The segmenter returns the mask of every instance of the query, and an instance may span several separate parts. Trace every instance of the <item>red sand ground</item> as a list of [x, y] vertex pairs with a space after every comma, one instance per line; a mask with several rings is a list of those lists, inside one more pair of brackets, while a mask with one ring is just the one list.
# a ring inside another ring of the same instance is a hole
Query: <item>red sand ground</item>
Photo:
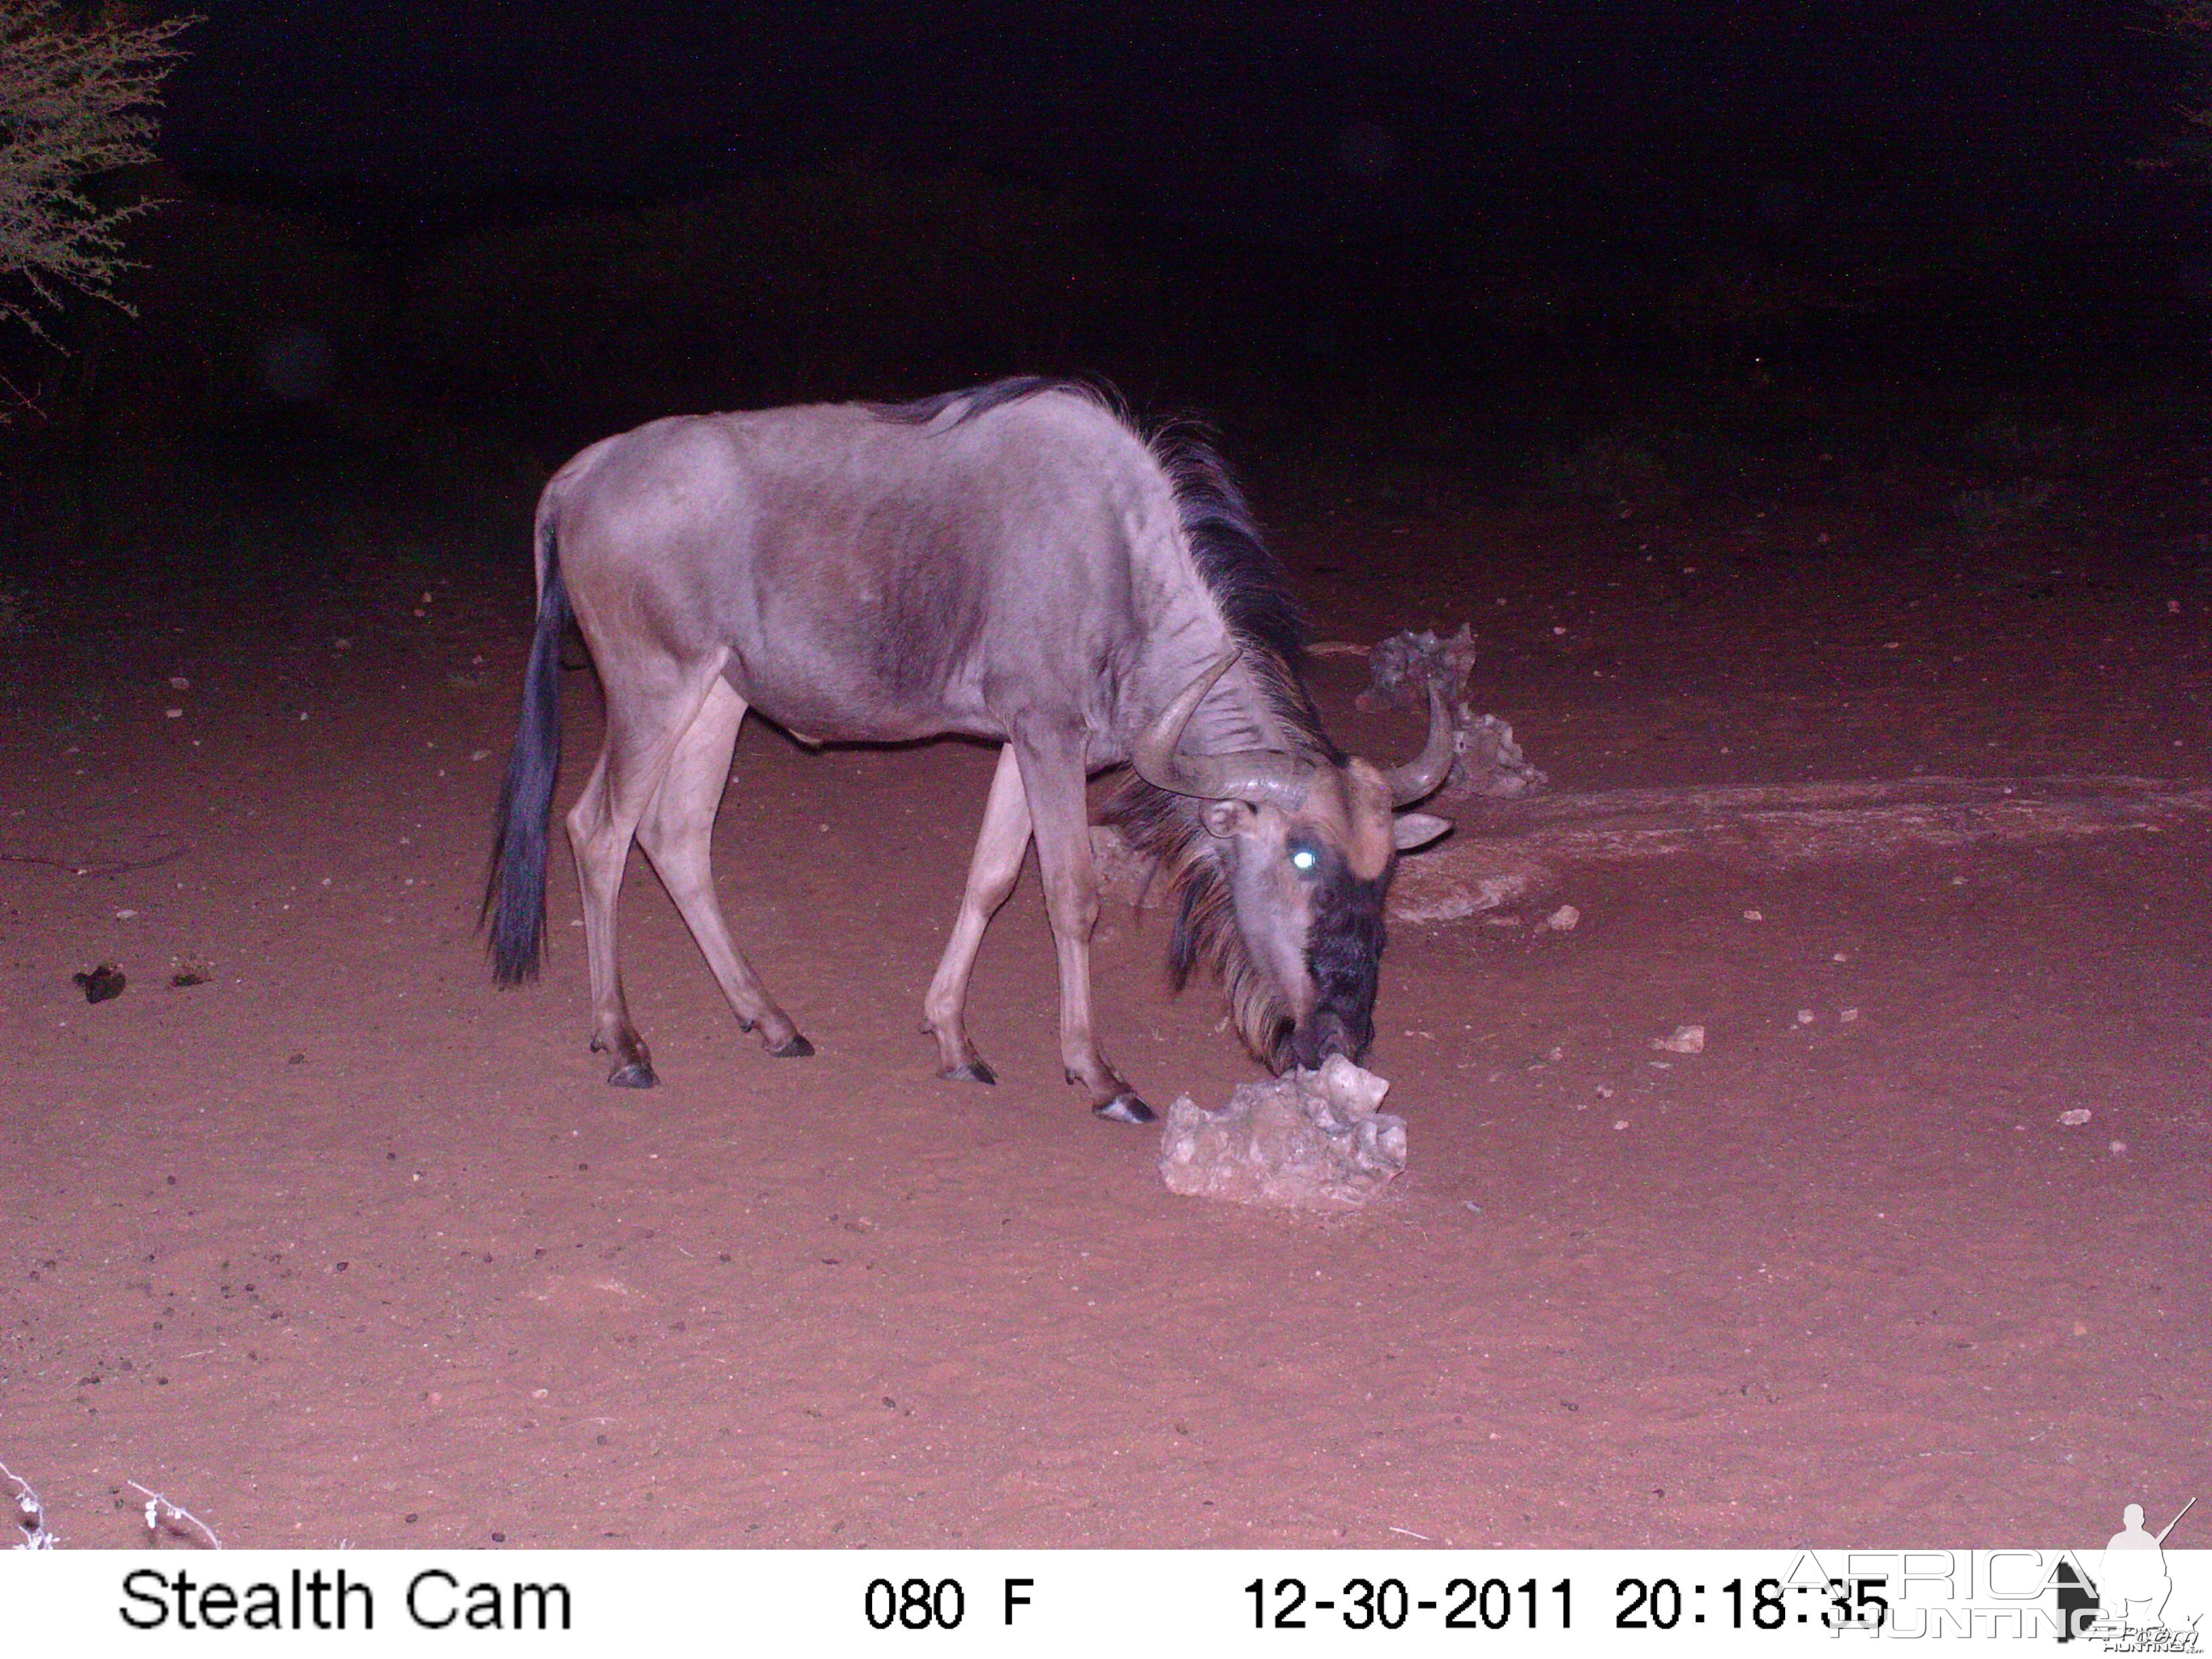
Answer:
[[[988, 936], [972, 1018], [999, 1089], [934, 1081], [918, 1006], [957, 896], [991, 760], [963, 746], [814, 756], [749, 726], [720, 823], [720, 878], [734, 928], [821, 1054], [776, 1062], [739, 1032], [641, 860], [625, 895], [625, 964], [664, 1087], [614, 1091], [591, 1054], [573, 878], [559, 860], [546, 981], [497, 994], [471, 936], [489, 803], [510, 732], [529, 605], [520, 532], [502, 564], [417, 552], [403, 574], [314, 593], [203, 564], [106, 608], [64, 586], [6, 651], [0, 851], [86, 863], [183, 850], [172, 862], [109, 878], [0, 864], [0, 989], [13, 1064], [0, 1097], [0, 1459], [37, 1484], [68, 1544], [120, 1545], [140, 1536], [133, 1480], [165, 1492], [238, 1545], [1633, 1545], [2097, 1544], [2131, 1499], [2165, 1515], [2204, 1483], [2212, 1413], [2208, 841], [2197, 831], [1791, 872], [1680, 861], [1577, 877], [1571, 937], [1464, 922], [1393, 938], [1373, 1058], [1412, 1130], [1403, 1197], [1333, 1226], [1174, 1198], [1154, 1172], [1155, 1134], [1094, 1121], [1057, 1074], [1051, 953], [1033, 873]], [[2151, 507], [2196, 483], [2186, 457], [2087, 531], [1976, 544], [1940, 520], [1817, 489], [1656, 522], [1549, 510], [1404, 520], [1262, 490], [1322, 635], [1355, 639], [1473, 617], [1486, 647], [1477, 696], [1573, 787], [2100, 770], [2204, 778], [2209, 598]], [[1152, 1099], [1218, 1103], [1249, 1071], [1208, 994], [1166, 994], [1161, 915], [1105, 922], [1096, 959], [1108, 1048]], [[1358, 664], [1334, 659], [1321, 690], [1341, 738], [1391, 757], [1419, 740], [1413, 719], [1352, 713]], [[596, 742], [596, 692], [570, 673], [566, 807]], [[88, 1007], [69, 975], [107, 958], [131, 977], [121, 999]], [[1709, 1048], [1659, 1068], [1650, 1038], [1695, 1020]]]

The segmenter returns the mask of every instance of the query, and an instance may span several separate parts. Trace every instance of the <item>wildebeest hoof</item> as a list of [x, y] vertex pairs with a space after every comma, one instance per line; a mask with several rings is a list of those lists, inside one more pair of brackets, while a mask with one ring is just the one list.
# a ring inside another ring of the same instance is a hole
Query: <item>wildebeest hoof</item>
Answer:
[[654, 1087], [659, 1080], [649, 1065], [642, 1061], [634, 1060], [621, 1066], [610, 1074], [609, 1082], [612, 1086], [626, 1088], [642, 1089]]
[[787, 1042], [769, 1050], [772, 1056], [779, 1058], [802, 1058], [814, 1055], [816, 1051], [812, 1044], [800, 1034], [795, 1033]]
[[1124, 1091], [1109, 1101], [1093, 1109], [1095, 1115], [1104, 1120], [1134, 1125], [1152, 1123], [1157, 1121], [1156, 1114], [1133, 1092]]
[[938, 1075], [946, 1079], [969, 1081], [994, 1086], [998, 1081], [995, 1073], [984, 1060], [977, 1059], [962, 1065], [941, 1069]]

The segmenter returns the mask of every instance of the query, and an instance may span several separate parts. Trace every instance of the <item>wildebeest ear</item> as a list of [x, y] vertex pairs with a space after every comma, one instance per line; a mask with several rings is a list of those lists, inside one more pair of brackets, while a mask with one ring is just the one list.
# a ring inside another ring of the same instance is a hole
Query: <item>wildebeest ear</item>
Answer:
[[1393, 842], [1398, 852], [1408, 852], [1426, 845], [1451, 830], [1453, 826], [1449, 821], [1423, 812], [1409, 811], [1396, 815], [1393, 821]]
[[1208, 833], [1218, 839], [1252, 833], [1257, 815], [1250, 805], [1242, 800], [1228, 799], [1209, 802], [1204, 809], [1203, 820]]

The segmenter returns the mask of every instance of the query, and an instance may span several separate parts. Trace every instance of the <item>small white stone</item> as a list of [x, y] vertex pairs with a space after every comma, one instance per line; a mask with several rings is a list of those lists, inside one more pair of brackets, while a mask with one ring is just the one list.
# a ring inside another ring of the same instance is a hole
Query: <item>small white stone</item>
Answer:
[[2121, 1140], [2115, 1139], [2109, 1142], [2109, 1152], [2114, 1155], [2124, 1155], [2128, 1151], [2128, 1144]]
[[165, 710], [165, 717], [172, 720], [182, 718], [184, 712], [181, 708], [172, 707]]
[[1701, 1024], [1683, 1024], [1677, 1026], [1670, 1036], [1650, 1040], [1650, 1047], [1657, 1050], [1682, 1054], [1693, 1054], [1702, 1053], [1705, 1042], [1705, 1028]]
[[1860, 1017], [1860, 1010], [1855, 1006], [1843, 1008], [1838, 1011], [1838, 1019], [1844, 1024], [1855, 1023]]
[[1624, 1119], [1613, 1121], [1613, 1127], [1614, 1130], [1620, 1131], [1627, 1129], [1630, 1126], [1630, 1121]]
[[2059, 1115], [2058, 1122], [2065, 1127], [2079, 1127], [2090, 1121], [2093, 1115], [2089, 1109], [2072, 1109]]
[[1539, 929], [1564, 933], [1573, 931], [1581, 920], [1581, 913], [1577, 907], [1570, 904], [1561, 906], [1544, 919]]
[[1795, 1016], [1796, 1024], [1801, 1026], [1809, 1025], [1816, 1022], [1817, 1017], [1816, 1012], [1809, 1008], [1799, 1008]]
[[1762, 922], [1765, 919], [1761, 911], [1754, 908], [1742, 911], [1742, 918], [1745, 921], [1753, 923]]
[[184, 690], [190, 689], [190, 682], [187, 677], [181, 675], [176, 675], [170, 677], [168, 683], [172, 689]]
[[117, 909], [114, 914], [116, 919], [126, 921], [135, 918], [139, 913], [134, 908], [126, 908]]

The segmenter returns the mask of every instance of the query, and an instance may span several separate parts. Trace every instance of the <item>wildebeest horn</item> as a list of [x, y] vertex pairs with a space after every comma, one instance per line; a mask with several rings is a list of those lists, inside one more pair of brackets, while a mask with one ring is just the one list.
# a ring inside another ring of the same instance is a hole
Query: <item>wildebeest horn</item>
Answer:
[[1156, 787], [1175, 793], [1206, 799], [1276, 800], [1295, 807], [1304, 799], [1304, 769], [1288, 756], [1261, 750], [1215, 757], [1185, 755], [1177, 749], [1182, 734], [1192, 714], [1217, 681], [1237, 659], [1239, 653], [1232, 650], [1193, 679], [1139, 733], [1133, 746], [1132, 763], [1139, 775]]
[[1451, 714], [1444, 693], [1432, 682], [1429, 687], [1431, 718], [1427, 742], [1422, 752], [1414, 760], [1393, 769], [1389, 776], [1393, 805], [1402, 806], [1419, 801], [1437, 789], [1446, 779], [1455, 759], [1455, 747]]

